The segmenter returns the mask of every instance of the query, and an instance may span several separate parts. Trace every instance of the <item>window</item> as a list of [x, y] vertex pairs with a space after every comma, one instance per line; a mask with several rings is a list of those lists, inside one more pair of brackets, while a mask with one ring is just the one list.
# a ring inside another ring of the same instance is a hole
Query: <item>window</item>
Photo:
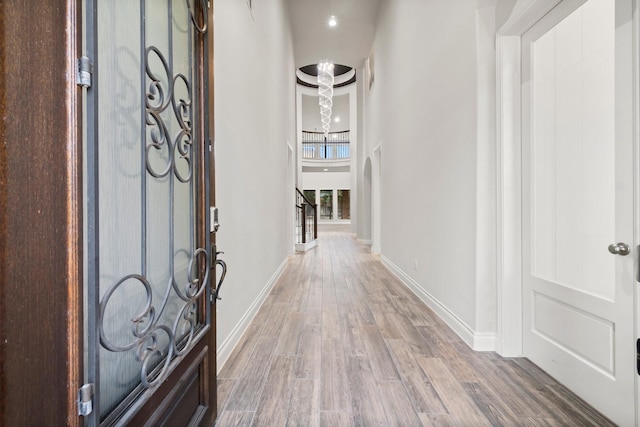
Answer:
[[320, 190], [320, 219], [333, 219], [333, 190]]
[[310, 203], [311, 204], [306, 207], [306, 213], [308, 216], [313, 214], [313, 207], [316, 203], [316, 191], [307, 189], [303, 191], [304, 196]]
[[350, 219], [350, 190], [337, 190], [338, 213], [337, 214], [338, 219]]

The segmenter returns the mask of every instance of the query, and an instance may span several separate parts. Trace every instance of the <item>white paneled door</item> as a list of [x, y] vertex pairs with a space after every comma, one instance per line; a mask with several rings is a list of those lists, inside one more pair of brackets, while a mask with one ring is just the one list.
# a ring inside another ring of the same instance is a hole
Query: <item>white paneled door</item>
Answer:
[[634, 259], [636, 255], [634, 237], [634, 214], [632, 0], [564, 0], [522, 37], [523, 167], [523, 342], [525, 355], [619, 425], [635, 425]]

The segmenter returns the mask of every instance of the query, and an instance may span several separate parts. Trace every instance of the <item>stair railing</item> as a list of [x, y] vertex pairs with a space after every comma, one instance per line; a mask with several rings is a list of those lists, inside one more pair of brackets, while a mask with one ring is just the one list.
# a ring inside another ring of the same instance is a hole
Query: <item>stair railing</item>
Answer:
[[318, 222], [317, 209], [317, 205], [308, 200], [300, 190], [296, 187], [296, 243], [304, 244], [317, 238], [317, 226]]

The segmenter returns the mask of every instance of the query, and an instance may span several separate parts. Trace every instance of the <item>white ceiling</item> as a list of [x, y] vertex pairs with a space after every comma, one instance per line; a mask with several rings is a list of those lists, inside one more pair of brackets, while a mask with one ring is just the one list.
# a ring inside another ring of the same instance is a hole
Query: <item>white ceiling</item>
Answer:
[[[287, 0], [292, 26], [296, 68], [317, 63], [323, 60], [352, 67], [358, 67], [369, 55], [374, 35], [375, 21], [381, 0]], [[337, 26], [332, 28], [328, 26], [328, 20], [333, 14], [338, 22]]]

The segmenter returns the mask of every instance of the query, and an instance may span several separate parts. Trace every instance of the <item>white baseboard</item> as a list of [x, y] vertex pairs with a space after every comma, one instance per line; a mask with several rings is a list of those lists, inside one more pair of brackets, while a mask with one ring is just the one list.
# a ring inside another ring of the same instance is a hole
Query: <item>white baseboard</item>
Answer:
[[476, 351], [495, 351], [497, 336], [495, 333], [480, 333], [476, 332], [443, 304], [423, 289], [422, 287], [384, 255], [379, 255], [384, 266], [412, 291], [430, 308], [471, 348]]
[[371, 246], [372, 244], [372, 240], [370, 239], [359, 239], [358, 237], [357, 241], [362, 244]]
[[218, 374], [228, 359], [236, 345], [237, 345], [253, 319], [261, 307], [270, 291], [282, 275], [289, 261], [287, 257], [277, 269], [258, 295], [247, 311], [223, 343], [219, 347], [216, 354], [217, 362], [217, 370]]
[[312, 240], [312, 241], [304, 243], [297, 243], [295, 244], [295, 248], [296, 252], [305, 252], [317, 246], [317, 239]]
[[493, 333], [485, 332], [487, 333], [474, 332], [474, 343], [472, 348], [477, 351], [497, 351], [497, 334]]

